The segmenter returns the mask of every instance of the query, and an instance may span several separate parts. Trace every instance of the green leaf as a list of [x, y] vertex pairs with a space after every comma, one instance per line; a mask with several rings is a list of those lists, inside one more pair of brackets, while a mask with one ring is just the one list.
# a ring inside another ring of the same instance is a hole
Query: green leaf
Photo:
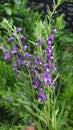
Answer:
[[12, 12], [11, 8], [9, 7], [5, 7], [5, 10], [8, 15], [11, 16]]
[[67, 33], [69, 34], [64, 34], [64, 35], [59, 37], [59, 41], [60, 39], [61, 41], [66, 43], [67, 42], [68, 43], [73, 41], [73, 34], [71, 34]]
[[64, 15], [63, 14], [61, 15], [58, 17], [57, 16], [56, 23], [56, 28], [59, 29], [59, 30], [64, 28], [66, 23], [63, 18]]

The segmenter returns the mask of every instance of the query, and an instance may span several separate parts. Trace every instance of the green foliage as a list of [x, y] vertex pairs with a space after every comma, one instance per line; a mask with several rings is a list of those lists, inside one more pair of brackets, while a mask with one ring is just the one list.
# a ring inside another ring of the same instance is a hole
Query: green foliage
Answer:
[[18, 26], [23, 27], [24, 31], [25, 34], [26, 32], [27, 39], [29, 36], [30, 39], [34, 39], [32, 37], [33, 31], [37, 21], [40, 19], [41, 15], [36, 12], [34, 13], [32, 9], [32, 13], [30, 8], [27, 8], [27, 1], [25, 0], [17, 0], [19, 1], [15, 0], [14, 1], [12, 5], [9, 3], [8, 2], [3, 5], [1, 3], [0, 9], [1, 7], [0, 12], [1, 20], [2, 22], [3, 18], [6, 18], [10, 21], [16, 26]]
[[[0, 87], [0, 111], [1, 109], [0, 118], [0, 122], [2, 123], [7, 121], [8, 122], [12, 125], [13, 125], [23, 122], [25, 128], [26, 125], [27, 127], [27, 122], [31, 121], [32, 117], [31, 118], [30, 110], [32, 113], [32, 109], [30, 108], [32, 100], [32, 98], [34, 96], [31, 96], [31, 99], [29, 95], [32, 95], [32, 92], [31, 90], [31, 94], [30, 94], [31, 87], [30, 89], [27, 88], [29, 88], [28, 84], [29, 85], [28, 81], [29, 77], [27, 79], [25, 74], [23, 85], [22, 82], [23, 81], [19, 79], [19, 82], [18, 80], [15, 76], [15, 75], [11, 67], [4, 62], [0, 62], [0, 68], [1, 66], [0, 73], [0, 80], [1, 78]], [[20, 77], [19, 75], [18, 77]], [[27, 113], [28, 112], [30, 113]]]
[[11, 69], [13, 68], [8, 65], [7, 66], [5, 62], [0, 62], [0, 69], [1, 67], [0, 72], [0, 80], [1, 78], [0, 86], [0, 90], [4, 89], [8, 89], [9, 86], [13, 91], [14, 89], [14, 87], [13, 87], [16, 82], [16, 77], [15, 79], [14, 71]]

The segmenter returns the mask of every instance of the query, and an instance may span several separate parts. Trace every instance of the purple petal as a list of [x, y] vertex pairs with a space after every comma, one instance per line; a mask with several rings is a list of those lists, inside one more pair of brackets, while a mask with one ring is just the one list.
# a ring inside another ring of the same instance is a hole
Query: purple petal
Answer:
[[56, 29], [53, 29], [52, 32], [52, 34], [57, 34], [58, 33]]
[[25, 44], [23, 47], [23, 51], [24, 49], [26, 51], [28, 48], [27, 44], [26, 46]]
[[45, 94], [41, 91], [39, 95], [38, 100], [41, 102], [45, 102], [46, 100], [46, 94]]
[[23, 44], [25, 41], [25, 39], [24, 35], [21, 35], [21, 40]]
[[22, 28], [18, 27], [16, 27], [17, 32], [21, 32], [22, 30]]
[[42, 80], [46, 86], [50, 86], [52, 82], [52, 78], [49, 72], [44, 72], [43, 71], [42, 76], [41, 82]]
[[5, 60], [9, 61], [11, 57], [11, 55], [6, 53], [4, 53]]
[[15, 42], [14, 41], [14, 37], [10, 37], [12, 38], [8, 38], [8, 41], [11, 43]]
[[41, 37], [38, 41], [37, 46], [42, 46], [42, 39]]

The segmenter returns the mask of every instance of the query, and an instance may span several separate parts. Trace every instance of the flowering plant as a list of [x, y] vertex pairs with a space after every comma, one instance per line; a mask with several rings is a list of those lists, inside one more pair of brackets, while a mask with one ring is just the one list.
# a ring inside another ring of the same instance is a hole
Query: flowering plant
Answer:
[[[31, 99], [32, 97], [32, 102], [30, 103], [28, 108], [28, 103], [22, 102], [21, 102], [28, 112], [32, 114], [33, 117], [35, 117], [34, 122], [35, 120], [38, 129], [39, 129], [37, 123], [38, 122], [39, 122], [41, 126], [42, 124], [41, 129], [43, 129], [42, 126], [46, 128], [44, 129], [53, 129], [57, 130], [61, 127], [59, 124], [60, 118], [63, 112], [63, 109], [61, 113], [60, 114], [59, 106], [57, 106], [57, 102], [58, 94], [55, 94], [55, 92], [57, 85], [57, 81], [58, 75], [57, 70], [55, 64], [54, 53], [53, 55], [54, 49], [54, 34], [57, 34], [57, 30], [55, 29], [52, 30], [52, 34], [48, 36], [47, 40], [46, 41], [42, 38], [40, 37], [32, 53], [29, 46], [26, 43], [26, 37], [21, 33], [22, 29], [23, 28], [16, 27], [12, 28], [11, 26], [11, 33], [9, 38], [8, 39], [7, 44], [1, 45], [0, 48], [2, 51], [3, 49], [4, 57], [7, 63], [9, 63], [12, 67], [18, 79], [22, 81], [22, 85], [24, 86], [24, 81], [21, 79], [25, 79], [25, 73], [27, 77], [27, 82], [29, 82], [29, 86], [28, 87], [30, 96]], [[24, 91], [28, 94], [27, 90], [27, 86]], [[61, 108], [64, 109], [64, 108], [65, 107]], [[22, 97], [24, 96], [23, 94]], [[59, 113], [59, 117], [58, 115]]]

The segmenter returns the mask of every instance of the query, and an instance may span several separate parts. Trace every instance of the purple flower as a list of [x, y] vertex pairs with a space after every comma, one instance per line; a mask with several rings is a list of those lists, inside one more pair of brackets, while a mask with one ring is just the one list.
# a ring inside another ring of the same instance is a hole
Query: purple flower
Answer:
[[21, 57], [23, 56], [18, 56], [18, 59], [16, 60], [16, 64], [23, 66], [24, 66], [25, 62], [23, 58]]
[[48, 37], [47, 42], [46, 40], [47, 45], [52, 45], [54, 39], [53, 35], [52, 35]]
[[37, 46], [42, 46], [42, 39], [41, 37], [38, 41]]
[[51, 55], [52, 57], [52, 48], [46, 48], [46, 55], [49, 59]]
[[52, 78], [49, 72], [44, 72], [43, 71], [42, 76], [41, 82], [42, 80], [46, 86], [50, 86], [52, 82]]
[[11, 97], [7, 97], [6, 100], [8, 102], [10, 102], [12, 100]]
[[42, 65], [42, 62], [40, 56], [39, 56], [35, 59], [34, 64], [34, 66], [37, 66], [37, 64]]
[[24, 55], [26, 58], [32, 58], [31, 54], [30, 54], [27, 52], [25, 52]]
[[40, 87], [40, 91], [43, 91], [44, 89], [42, 85], [40, 83], [39, 89]]
[[40, 74], [42, 73], [42, 70], [37, 66], [35, 66], [35, 70]]
[[8, 41], [11, 43], [15, 42], [14, 41], [14, 37], [10, 37], [12, 38], [8, 38]]
[[26, 51], [28, 48], [27, 44], [26, 46], [25, 44], [23, 47], [23, 51], [24, 49]]
[[12, 54], [17, 54], [18, 52], [18, 47], [17, 46], [13, 46], [11, 53]]
[[32, 67], [31, 72], [32, 73], [30, 74], [35, 75], [35, 71]]
[[46, 62], [44, 64], [44, 70], [48, 72], [50, 72], [49, 64]]
[[9, 61], [11, 57], [11, 55], [5, 52], [4, 54], [5, 60]]
[[17, 32], [21, 32], [22, 30], [22, 28], [18, 27], [16, 27]]
[[21, 40], [23, 44], [25, 41], [25, 39], [24, 35], [21, 35]]
[[56, 29], [53, 29], [52, 32], [52, 34], [57, 34], [58, 33]]
[[24, 65], [30, 66], [30, 61], [24, 61]]
[[52, 71], [56, 70], [55, 64], [53, 63], [51, 63], [50, 67], [50, 71]]
[[41, 102], [45, 102], [46, 100], [46, 94], [41, 91], [39, 95], [38, 100]]
[[39, 86], [39, 81], [37, 76], [34, 77], [34, 81], [33, 85], [34, 89], [38, 88]]

